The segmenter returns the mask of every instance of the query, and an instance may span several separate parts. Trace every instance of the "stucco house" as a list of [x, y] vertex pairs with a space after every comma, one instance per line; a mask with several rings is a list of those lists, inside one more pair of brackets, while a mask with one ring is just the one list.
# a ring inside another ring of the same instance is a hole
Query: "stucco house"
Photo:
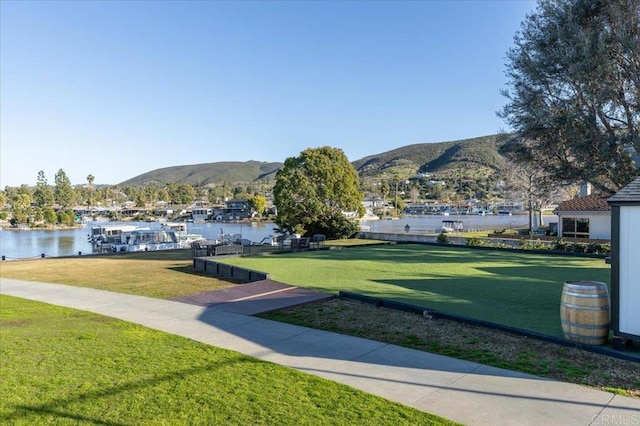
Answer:
[[559, 204], [555, 211], [559, 219], [558, 228], [558, 236], [568, 238], [577, 238], [607, 240], [611, 240], [611, 210], [606, 197], [595, 195], [587, 195], [563, 202]]

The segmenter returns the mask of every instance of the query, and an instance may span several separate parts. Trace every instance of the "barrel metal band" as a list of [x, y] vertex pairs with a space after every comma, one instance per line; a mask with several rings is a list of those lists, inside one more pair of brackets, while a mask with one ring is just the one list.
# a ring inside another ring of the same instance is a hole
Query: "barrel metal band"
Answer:
[[561, 324], [569, 326], [584, 329], [602, 330], [607, 329], [609, 329], [608, 324], [596, 325], [592, 325], [576, 323], [563, 320], [561, 320]]
[[571, 308], [580, 310], [585, 311], [598, 311], [609, 310], [609, 306], [599, 306], [593, 307], [578, 305], [562, 302], [561, 305], [562, 306], [566, 308]]
[[586, 336], [570, 333], [565, 333], [565, 337], [570, 338], [572, 338], [594, 342], [594, 344], [601, 344], [604, 337], [598, 337]]
[[565, 295], [583, 298], [608, 298], [608, 294], [599, 293], [597, 294], [593, 294], [577, 293], [565, 291], [562, 293]]

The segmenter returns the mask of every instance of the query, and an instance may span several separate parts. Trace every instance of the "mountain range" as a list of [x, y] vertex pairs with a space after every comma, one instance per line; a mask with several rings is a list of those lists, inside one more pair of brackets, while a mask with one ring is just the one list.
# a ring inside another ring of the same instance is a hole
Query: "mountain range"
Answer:
[[[445, 177], [455, 173], [471, 174], [485, 176], [496, 173], [501, 174], [506, 166], [505, 158], [501, 152], [508, 138], [500, 134], [457, 141], [413, 144], [389, 151], [368, 156], [352, 162], [353, 166], [364, 180], [373, 180], [395, 176], [406, 178], [417, 173], [432, 173]], [[282, 168], [284, 163], [274, 162], [246, 161], [248, 162], [218, 162], [168, 167], [154, 170], [132, 178], [119, 184], [121, 186], [140, 186], [155, 183], [161, 186], [168, 183], [183, 184], [187, 183], [193, 186], [202, 186], [224, 182], [230, 183], [273, 182], [278, 169]]]

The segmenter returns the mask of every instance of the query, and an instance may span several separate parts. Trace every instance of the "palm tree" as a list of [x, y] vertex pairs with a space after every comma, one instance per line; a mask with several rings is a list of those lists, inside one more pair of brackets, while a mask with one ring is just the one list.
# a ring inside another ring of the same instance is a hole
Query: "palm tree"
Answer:
[[87, 179], [89, 191], [89, 197], [88, 202], [89, 206], [88, 207], [90, 208], [92, 204], [92, 197], [93, 183], [95, 179], [95, 177], [91, 174], [89, 174], [86, 179]]

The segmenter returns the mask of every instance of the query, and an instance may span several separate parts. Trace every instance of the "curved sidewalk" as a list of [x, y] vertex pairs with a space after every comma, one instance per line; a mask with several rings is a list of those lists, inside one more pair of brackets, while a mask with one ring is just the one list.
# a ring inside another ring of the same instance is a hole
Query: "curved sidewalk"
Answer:
[[0, 278], [0, 294], [19, 297], [96, 313], [113, 317], [287, 366], [341, 383], [459, 422], [472, 425], [516, 424], [529, 425], [577, 425], [640, 424], [640, 400], [620, 396], [576, 385], [564, 383], [370, 340], [261, 319], [212, 307], [204, 307], [178, 302], [79, 287]]

